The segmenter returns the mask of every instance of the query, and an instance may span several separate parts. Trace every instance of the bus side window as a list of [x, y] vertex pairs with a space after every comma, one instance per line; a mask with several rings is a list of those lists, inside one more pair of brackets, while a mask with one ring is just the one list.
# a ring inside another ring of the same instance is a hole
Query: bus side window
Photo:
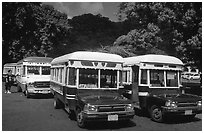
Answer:
[[69, 68], [69, 72], [68, 83], [70, 85], [76, 85], [76, 69], [74, 68]]
[[57, 81], [57, 69], [55, 67], [54, 74], [54, 80]]
[[59, 69], [60, 71], [59, 77], [60, 75], [59, 79], [59, 82], [62, 83], [63, 71], [63, 69], [61, 68]]
[[68, 79], [69, 73], [68, 69], [69, 71], [68, 67], [66, 67], [65, 80], [65, 84], [68, 85], [68, 80], [69, 78]]
[[127, 78], [127, 71], [125, 70], [123, 71], [122, 72], [122, 79], [123, 83], [127, 83], [128, 79]]
[[133, 71], [133, 79], [134, 77], [133, 81], [136, 83], [138, 83], [138, 79], [139, 71], [139, 67], [138, 66], [134, 66], [132, 67]]
[[141, 71], [141, 84], [147, 84], [147, 70], [143, 69]]
[[22, 72], [22, 76], [25, 76], [26, 72], [26, 66], [24, 64]]

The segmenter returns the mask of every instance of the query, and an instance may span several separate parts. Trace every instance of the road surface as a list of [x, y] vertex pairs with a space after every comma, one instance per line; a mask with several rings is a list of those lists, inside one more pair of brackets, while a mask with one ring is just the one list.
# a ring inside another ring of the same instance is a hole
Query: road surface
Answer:
[[89, 130], [94, 131], [202, 131], [202, 114], [197, 115], [193, 120], [190, 120], [182, 118], [174, 117], [170, 119], [165, 123], [157, 123], [152, 121], [146, 116], [141, 114], [137, 114], [134, 119], [129, 122], [123, 123], [119, 123], [99, 122], [91, 123], [87, 128], [83, 129], [78, 127], [76, 121], [70, 120], [67, 113], [62, 109], [54, 109], [53, 104], [53, 98], [49, 96], [39, 96], [27, 99], [22, 92], [16, 92], [16, 87], [12, 87], [11, 94], [4, 94], [4, 83], [2, 89], [2, 130], [5, 131], [85, 131]]

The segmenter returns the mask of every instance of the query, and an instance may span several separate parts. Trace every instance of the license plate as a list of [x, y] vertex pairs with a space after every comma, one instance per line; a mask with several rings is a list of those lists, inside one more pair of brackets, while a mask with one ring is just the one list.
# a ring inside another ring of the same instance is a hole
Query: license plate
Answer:
[[185, 115], [192, 115], [192, 110], [186, 110], [185, 113]]
[[118, 115], [108, 115], [108, 121], [118, 121]]

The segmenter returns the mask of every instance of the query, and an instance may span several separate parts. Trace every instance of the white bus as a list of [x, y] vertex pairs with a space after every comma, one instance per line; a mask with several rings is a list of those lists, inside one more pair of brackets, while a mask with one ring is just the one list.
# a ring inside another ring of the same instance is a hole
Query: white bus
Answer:
[[144, 55], [124, 58], [123, 81], [125, 90], [124, 92], [124, 96], [132, 100], [135, 106], [143, 110], [148, 111], [150, 115], [152, 120], [157, 122], [161, 122], [165, 120], [166, 116], [171, 115], [185, 115], [192, 118], [197, 114], [202, 112], [202, 101], [201, 97], [193, 95], [188, 94], [184, 94], [181, 92], [182, 88], [181, 81], [181, 73], [183, 69], [183, 62], [179, 59], [173, 56], [159, 55], [150, 54], [148, 55]]
[[90, 121], [113, 121], [128, 120], [134, 117], [134, 110], [130, 100], [120, 95], [119, 90], [121, 86], [122, 67], [123, 59], [121, 56], [113, 54], [94, 52], [79, 51], [56, 58], [51, 62], [51, 89], [54, 96], [54, 108], [65, 108], [69, 113], [71, 119], [74, 116], [76, 116], [77, 123], [80, 128], [86, 126], [86, 123]]
[[27, 97], [28, 98], [33, 94], [46, 94], [51, 93], [50, 90], [50, 70], [52, 58], [46, 57], [27, 57], [17, 62], [17, 72], [16, 76], [17, 82], [17, 90], [19, 91], [23, 91], [24, 93]]

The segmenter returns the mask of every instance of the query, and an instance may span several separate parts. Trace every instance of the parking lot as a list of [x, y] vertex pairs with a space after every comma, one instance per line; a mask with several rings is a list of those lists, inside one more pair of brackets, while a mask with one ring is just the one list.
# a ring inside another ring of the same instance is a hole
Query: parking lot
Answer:
[[50, 96], [37, 96], [27, 99], [23, 93], [17, 92], [16, 87], [13, 86], [11, 90], [12, 94], [4, 94], [4, 83], [2, 89], [2, 130], [5, 131], [85, 131], [89, 130], [96, 131], [111, 131], [109, 130], [118, 131], [202, 131], [202, 114], [196, 115], [196, 117], [192, 120], [182, 117], [174, 117], [170, 118], [164, 123], [158, 123], [151, 121], [145, 113], [137, 112], [133, 120], [129, 122], [112, 122], [114, 123], [104, 122], [90, 123], [87, 128], [83, 129], [78, 127], [76, 121], [70, 120], [67, 113], [62, 109], [54, 109], [53, 104], [53, 98]]

